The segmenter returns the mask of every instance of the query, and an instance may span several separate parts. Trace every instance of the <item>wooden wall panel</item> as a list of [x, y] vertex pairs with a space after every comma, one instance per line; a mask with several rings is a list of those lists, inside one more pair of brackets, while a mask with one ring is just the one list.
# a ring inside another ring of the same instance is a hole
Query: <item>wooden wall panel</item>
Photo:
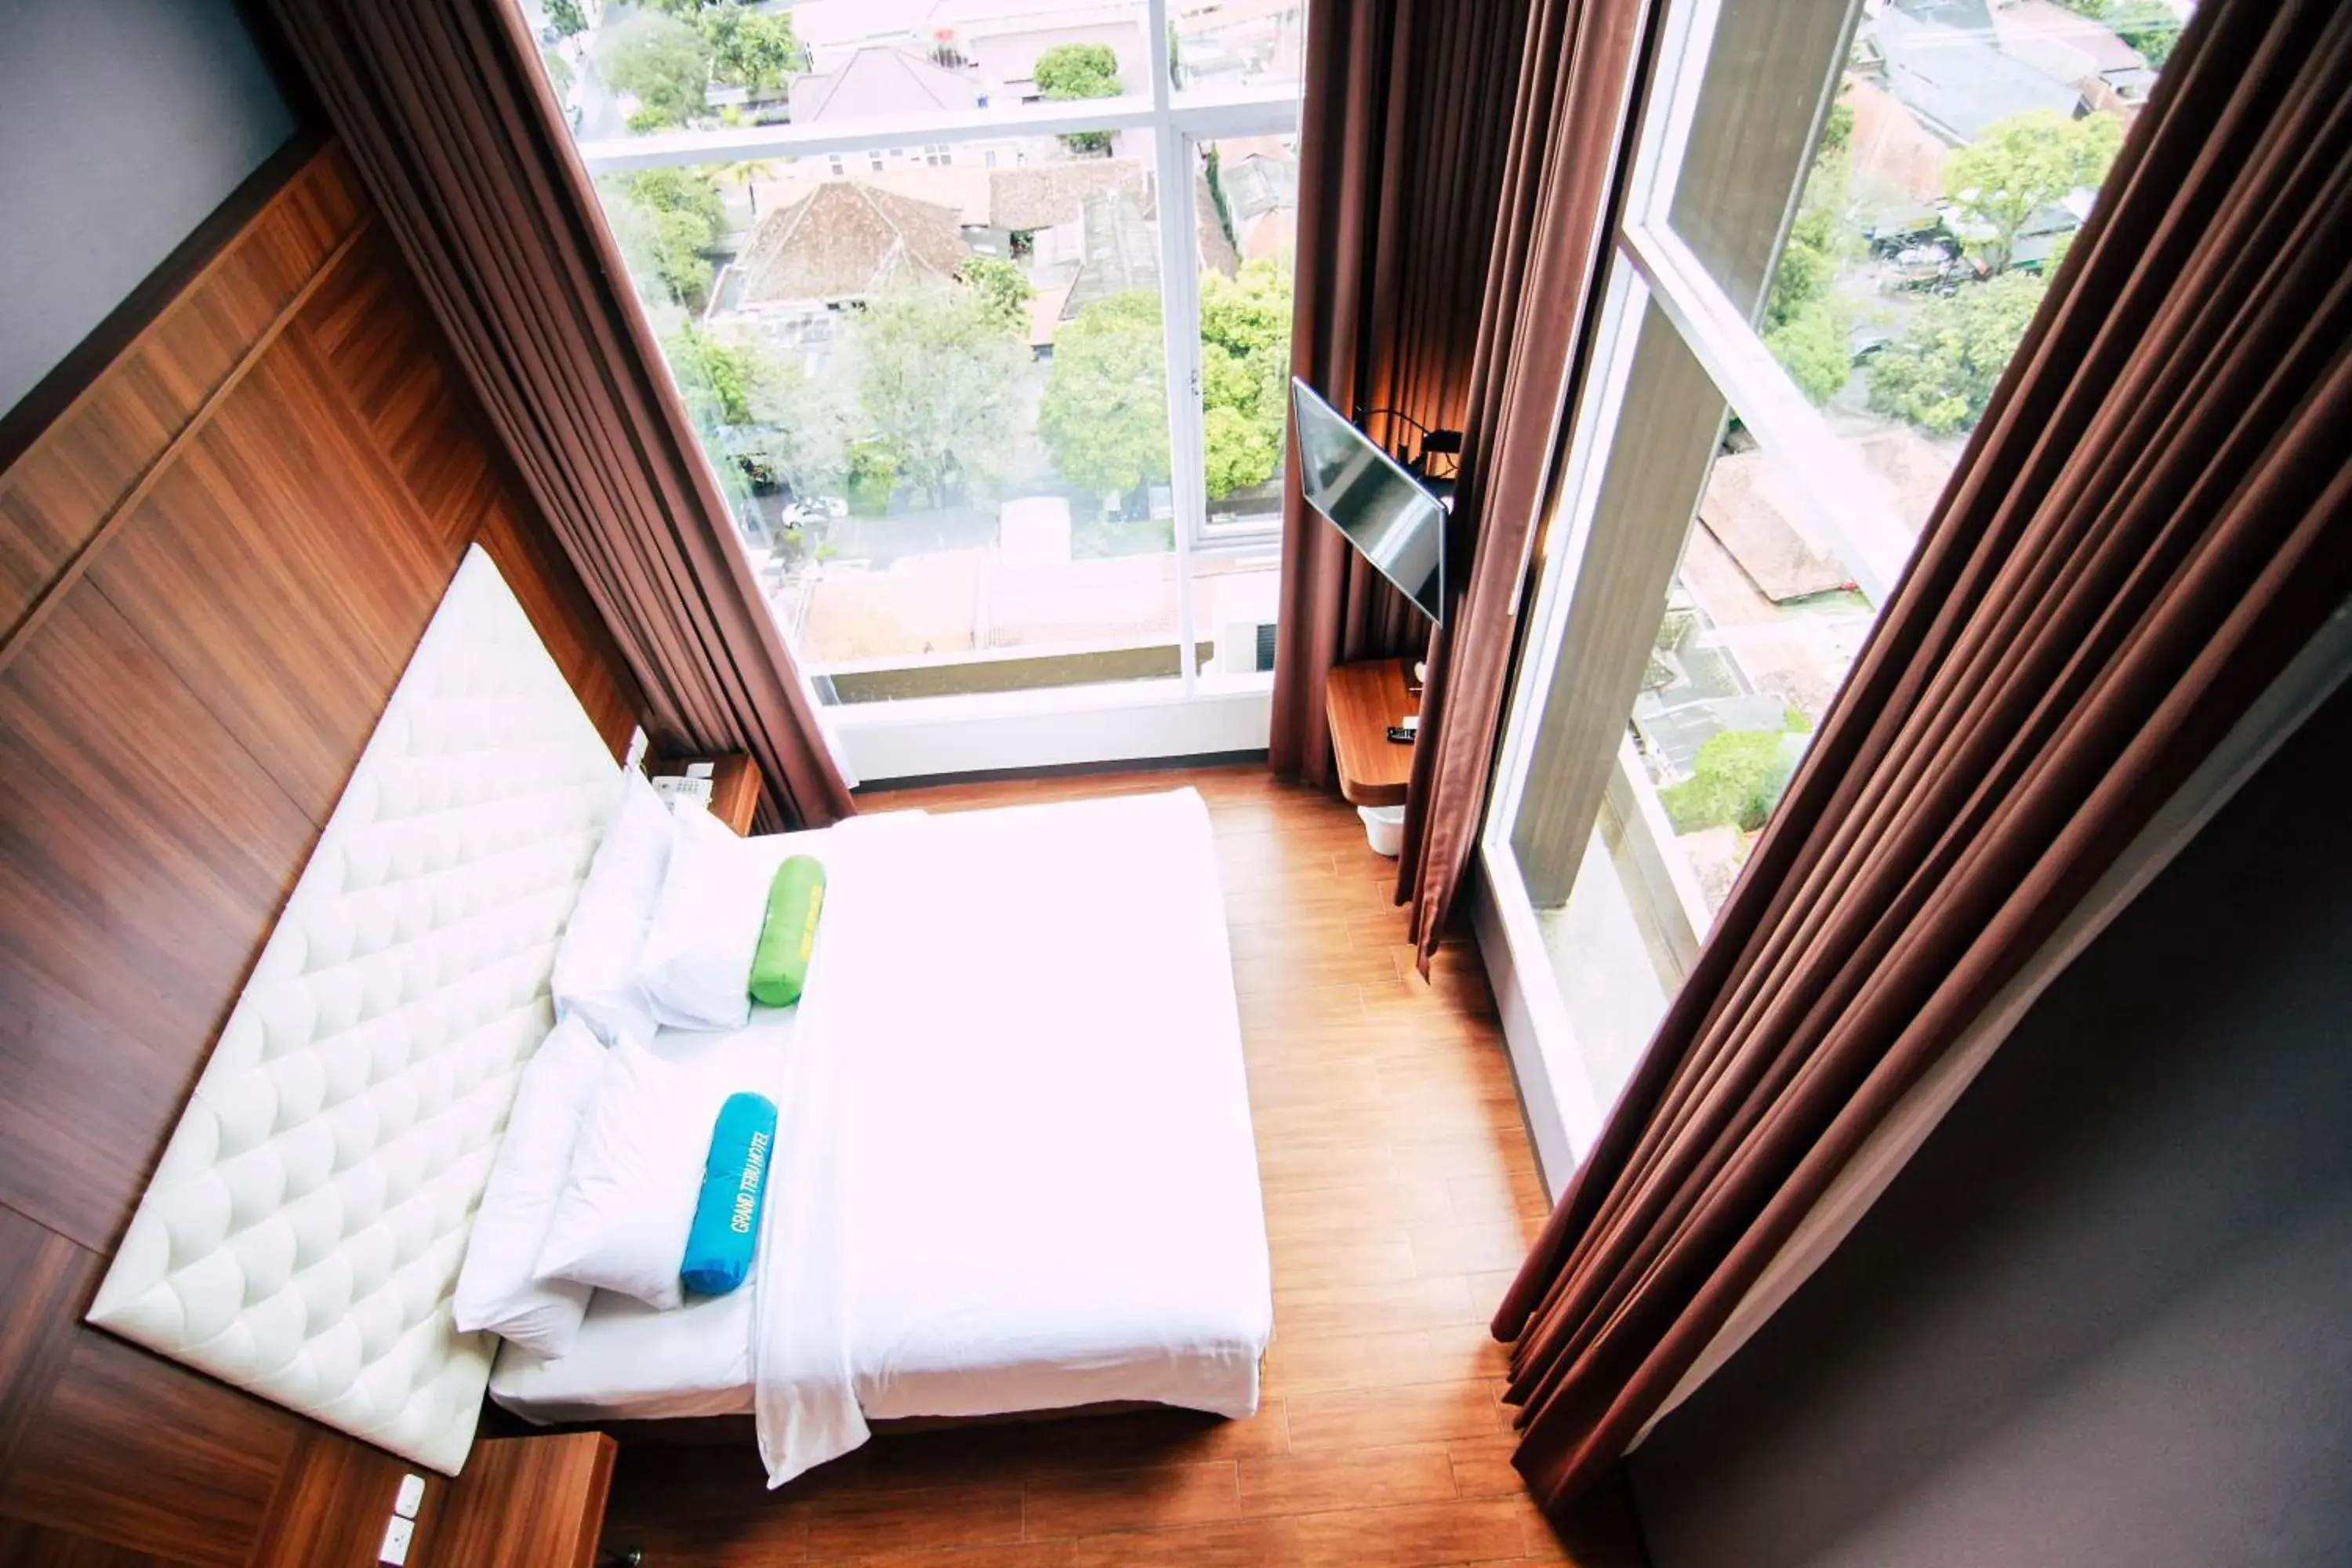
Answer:
[[332, 149], [299, 172], [285, 192], [259, 215], [0, 478], [0, 629], [13, 626], [192, 417], [360, 216], [359, 198], [341, 151]]
[[616, 755], [636, 709], [633, 686], [582, 585], [513, 480], [446, 347], [338, 150], [308, 163], [0, 477], [0, 1563], [210, 1568], [368, 1563], [402, 1465], [388, 1456], [84, 1326], [81, 1318], [222, 1021], [467, 545], [478, 539], [494, 557]]
[[379, 228], [362, 237], [350, 264], [341, 267], [302, 313], [301, 329], [332, 369], [354, 408], [442, 538], [462, 543], [475, 535], [479, 519], [499, 487], [488, 450], [467, 433], [471, 406], [424, 302]]
[[317, 828], [112, 604], [86, 580], [0, 678], [0, 952], [5, 952], [5, 1094], [0, 1094], [0, 1201], [84, 1246], [105, 1250], [120, 1231], [266, 929]]
[[180, 679], [201, 693], [242, 746], [314, 822], [323, 823], [463, 552], [432, 532], [380, 451], [353, 437], [326, 373], [297, 335], [289, 334], [245, 378], [90, 570], [91, 580], [139, 628]]

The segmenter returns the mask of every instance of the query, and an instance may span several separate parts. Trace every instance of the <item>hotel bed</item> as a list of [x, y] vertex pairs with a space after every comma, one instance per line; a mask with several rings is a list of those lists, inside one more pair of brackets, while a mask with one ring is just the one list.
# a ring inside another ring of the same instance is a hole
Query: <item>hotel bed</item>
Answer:
[[712, 1105], [740, 1088], [769, 1093], [782, 1109], [761, 1254], [748, 1290], [663, 1313], [600, 1294], [572, 1350], [552, 1362], [507, 1346], [490, 1384], [493, 1397], [520, 1415], [547, 1422], [757, 1414], [770, 1471], [779, 1481], [864, 1440], [869, 1418], [997, 1414], [1142, 1400], [1241, 1416], [1256, 1408], [1258, 1359], [1271, 1331], [1267, 1257], [1223, 921], [1205, 807], [1188, 792], [934, 817], [909, 813], [751, 843], [765, 857], [819, 853], [832, 879], [805, 998], [728, 1037], [663, 1031], [656, 1050], [695, 1069]]
[[1215, 857], [1205, 807], [1192, 791], [970, 814], [900, 813], [741, 844], [769, 868], [795, 852], [822, 858], [830, 881], [803, 996], [723, 1034], [661, 1030], [653, 1053], [685, 1068], [710, 1111], [737, 1089], [772, 1098], [779, 1113], [755, 1258], [744, 1288], [665, 1311], [598, 1291], [571, 1350], [553, 1360], [454, 1328], [451, 1292], [522, 1068], [552, 1021], [547, 982], [555, 947], [619, 778], [487, 557], [472, 554], [404, 679], [230, 1020], [89, 1316], [95, 1322], [419, 1462], [455, 1474], [470, 1443], [483, 1391], [526, 1418], [554, 1423], [753, 1414], [772, 1484], [857, 1446], [880, 1418], [986, 1415], [1142, 1401], [1238, 1415], [1253, 1412], [1272, 1312], [1265, 1237]]

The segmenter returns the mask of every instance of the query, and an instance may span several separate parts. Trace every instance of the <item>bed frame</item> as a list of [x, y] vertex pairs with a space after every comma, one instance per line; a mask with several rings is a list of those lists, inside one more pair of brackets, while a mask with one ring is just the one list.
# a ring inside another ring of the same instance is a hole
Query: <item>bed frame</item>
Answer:
[[547, 988], [555, 948], [618, 792], [619, 768], [488, 556], [472, 547], [381, 719], [234, 1007], [88, 1317], [91, 1323], [433, 1469], [457, 1474], [475, 1436], [496, 1342], [454, 1330], [450, 1298], [523, 1065], [553, 1022]]

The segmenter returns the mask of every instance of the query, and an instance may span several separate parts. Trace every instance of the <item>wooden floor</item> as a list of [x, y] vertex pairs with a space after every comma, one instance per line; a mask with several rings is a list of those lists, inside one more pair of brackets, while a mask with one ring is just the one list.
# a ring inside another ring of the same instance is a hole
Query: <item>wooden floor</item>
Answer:
[[1434, 1564], [1568, 1561], [1506, 1460], [1513, 1441], [1496, 1396], [1507, 1362], [1484, 1326], [1546, 1209], [1486, 986], [1468, 949], [1443, 953], [1433, 986], [1413, 974], [1401, 912], [1390, 902], [1395, 865], [1370, 853], [1353, 809], [1245, 767], [944, 788], [868, 798], [869, 810], [919, 805], [934, 811], [1194, 785], [1208, 799], [1218, 835], [1271, 1244], [1276, 1324], [1258, 1415], [1238, 1423], [1165, 1412], [888, 1436], [775, 1493], [762, 1492], [755, 1458], [740, 1448], [623, 1449], [604, 1543], [640, 1545], [651, 1565], [851, 1563], [950, 1568], [1061, 1568], [1082, 1564]]

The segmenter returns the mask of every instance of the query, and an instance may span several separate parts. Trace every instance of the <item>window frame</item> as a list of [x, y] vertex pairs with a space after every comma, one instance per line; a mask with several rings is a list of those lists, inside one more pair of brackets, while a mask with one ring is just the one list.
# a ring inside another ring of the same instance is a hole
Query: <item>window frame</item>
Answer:
[[[763, 124], [579, 140], [573, 146], [590, 175], [786, 158], [882, 160], [895, 152], [922, 161], [960, 144], [1106, 130], [1149, 133], [1160, 207], [1159, 223], [1176, 585], [1178, 676], [1174, 682], [1127, 681], [1078, 703], [1045, 700], [1044, 694], [1072, 688], [1041, 687], [1031, 703], [1041, 712], [1081, 713], [1036, 758], [1066, 762], [1093, 743], [1075, 732], [1124, 708], [1165, 711], [1170, 699], [1230, 714], [1238, 700], [1267, 722], [1270, 678], [1216, 676], [1202, 670], [1198, 650], [1202, 637], [1195, 563], [1203, 559], [1273, 556], [1280, 545], [1281, 516], [1212, 524], [1208, 516], [1200, 321], [1200, 226], [1191, 185], [1200, 146], [1221, 139], [1298, 133], [1305, 83], [1207, 89], [1177, 87], [1171, 60], [1171, 0], [1142, 0], [1150, 91], [1097, 100], [1011, 104], [931, 114], [869, 118], [820, 126]], [[900, 732], [910, 723], [959, 731], [967, 718], [1005, 708], [1007, 699], [977, 692], [909, 701], [820, 706], [856, 768], [861, 731]], [[1217, 722], [1218, 750], [1236, 750], [1234, 720]], [[960, 750], [942, 742], [940, 771], [949, 771]], [[1264, 744], [1259, 733], [1241, 736], [1241, 749]], [[1148, 742], [1135, 755], [1165, 754]]]
[[[1602, 499], [1647, 312], [1654, 307], [1728, 412], [1745, 426], [1812, 525], [1846, 564], [1875, 613], [1897, 589], [1910, 553], [1887, 547], [1900, 517], [1891, 492], [1832, 430], [1765, 346], [1759, 323], [1772, 267], [1752, 310], [1735, 302], [1671, 221], [1680, 179], [1689, 163], [1706, 70], [1736, 0], [1663, 0], [1647, 80], [1630, 85], [1620, 121], [1633, 143], [1623, 197], [1597, 251], [1599, 301], [1584, 380], [1566, 431], [1538, 549], [1530, 560], [1527, 631], [1508, 696], [1494, 781], [1476, 845], [1486, 884], [1476, 920], [1500, 998], [1543, 1166], [1558, 1191], [1598, 1134], [1615, 1095], [1592, 1083], [1530, 889], [1516, 834], [1540, 745], [1555, 725], [1608, 740], [1580, 748], [1574, 801], [1566, 805], [1580, 847], [1598, 830], [1604, 801], [1653, 793], [1623, 737], [1627, 711], [1612, 692], [1567, 700], [1580, 710], [1564, 719], [1555, 695], [1571, 640], [1602, 618], [1578, 603], [1664, 603], [1706, 483], [1701, 469], [1690, 514], [1671, 518], [1610, 516]], [[1834, 52], [1797, 68], [1822, 77], [1785, 198], [1753, 231], [1774, 264], [1788, 240], [1864, 1], [1849, 0]], [[1705, 937], [1704, 907], [1666, 876], [1654, 910], [1678, 952], [1692, 955]], [[1654, 841], [1660, 813], [1619, 812], [1633, 859], [1673, 865], [1671, 847]], [[1646, 537], [1644, 551], [1595, 549], [1596, 531]], [[1655, 621], [1636, 615], [1606, 637], [1651, 642]], [[1664, 579], [1656, 578], [1659, 536], [1670, 530], [1674, 542]], [[1558, 892], [1562, 910], [1581, 856], [1570, 856]]]

